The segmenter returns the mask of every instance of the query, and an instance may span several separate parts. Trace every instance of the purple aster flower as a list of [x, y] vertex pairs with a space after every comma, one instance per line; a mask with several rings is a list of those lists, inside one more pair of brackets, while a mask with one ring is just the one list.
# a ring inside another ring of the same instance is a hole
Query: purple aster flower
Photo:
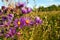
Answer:
[[33, 10], [31, 8], [27, 8], [27, 12], [29, 13]]
[[[13, 19], [14, 15], [12, 14], [7, 15], [9, 16], [3, 16], [2, 19], [3, 22], [0, 22], [0, 27], [3, 23], [4, 21], [4, 26], [9, 26], [11, 23]], [[6, 21], [8, 22], [5, 22]]]
[[14, 25], [14, 27], [18, 27], [18, 23], [17, 25], [18, 19], [15, 19], [13, 23]]
[[24, 8], [21, 8], [22, 13], [25, 14], [29, 13], [33, 10], [31, 8], [27, 8], [23, 7]]
[[13, 23], [14, 25], [14, 27], [18, 27], [18, 26], [22, 28], [24, 25], [24, 18], [19, 18], [21, 19], [15, 19]]
[[13, 37], [14, 35], [15, 33], [16, 35], [16, 29], [12, 28], [11, 27], [5, 36], [8, 37]]
[[22, 8], [22, 10], [21, 8], [22, 14], [27, 14], [27, 9], [26, 8]]
[[42, 24], [42, 20], [38, 17], [35, 17], [35, 23], [37, 24], [41, 23], [39, 24]]
[[10, 37], [10, 34], [6, 33], [8, 34], [5, 34], [5, 38], [6, 36], [7, 38]]
[[33, 25], [33, 20], [32, 22], [31, 18], [27, 17], [21, 17], [20, 20], [21, 21], [21, 25], [28, 26]]
[[9, 33], [14, 34], [12, 35], [16, 34], [16, 29], [14, 28], [10, 28], [9, 31]]
[[26, 24], [30, 24], [31, 23], [31, 19], [27, 17], [26, 16], [25, 21]]
[[8, 14], [7, 18], [8, 16], [8, 21], [12, 22], [11, 21], [13, 20], [14, 14]]
[[15, 19], [14, 22], [14, 27], [18, 27], [19, 26], [21, 28], [25, 26], [28, 26], [33, 24], [33, 22], [30, 18], [26, 17], [22, 17], [19, 19]]
[[4, 21], [8, 20], [7, 17], [3, 16], [2, 19]]
[[9, 14], [8, 16], [10, 17], [14, 17], [13, 14]]
[[26, 4], [22, 2], [18, 2], [17, 4], [16, 2], [16, 7], [17, 5], [20, 9], [20, 7], [24, 7], [25, 5]]
[[7, 22], [6, 22], [5, 26], [10, 26], [11, 22], [9, 21]]

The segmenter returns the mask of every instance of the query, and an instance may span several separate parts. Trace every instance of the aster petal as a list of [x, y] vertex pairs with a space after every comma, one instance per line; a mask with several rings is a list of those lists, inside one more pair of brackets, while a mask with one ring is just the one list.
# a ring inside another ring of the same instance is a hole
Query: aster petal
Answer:
[[28, 13], [32, 11], [32, 9], [28, 7], [27, 10]]
[[21, 8], [22, 14], [26, 14], [27, 13], [27, 9], [26, 8], [22, 8], [22, 10]]

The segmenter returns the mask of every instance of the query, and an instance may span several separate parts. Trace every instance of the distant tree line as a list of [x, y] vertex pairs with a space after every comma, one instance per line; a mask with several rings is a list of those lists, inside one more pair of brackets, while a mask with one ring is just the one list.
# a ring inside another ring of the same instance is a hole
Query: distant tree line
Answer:
[[60, 11], [60, 4], [59, 6], [53, 5], [52, 5], [48, 7], [43, 7], [43, 6], [38, 8], [37, 10], [40, 11]]

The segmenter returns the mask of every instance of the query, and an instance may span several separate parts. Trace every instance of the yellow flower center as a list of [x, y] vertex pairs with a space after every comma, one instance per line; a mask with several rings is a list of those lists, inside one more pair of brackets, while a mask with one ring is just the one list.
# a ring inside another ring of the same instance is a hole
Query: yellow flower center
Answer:
[[29, 24], [31, 22], [28, 20], [26, 20], [26, 23]]
[[19, 20], [18, 23], [19, 26], [21, 24]]

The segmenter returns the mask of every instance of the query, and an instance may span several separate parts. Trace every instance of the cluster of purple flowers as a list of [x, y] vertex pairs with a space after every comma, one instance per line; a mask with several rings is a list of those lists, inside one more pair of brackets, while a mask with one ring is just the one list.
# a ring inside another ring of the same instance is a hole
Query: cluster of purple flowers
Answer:
[[19, 2], [17, 4], [16, 2], [16, 7], [20, 8], [22, 13], [25, 14], [26, 14], [32, 11], [32, 9], [28, 7], [24, 6], [26, 5], [23, 5], [27, 3]]
[[[21, 28], [22, 29], [23, 27], [25, 27], [25, 26], [32, 26], [36, 24], [37, 25], [37, 24], [41, 24], [42, 23], [42, 20], [38, 16], [34, 18], [34, 20], [29, 17], [24, 17], [24, 16], [21, 16], [18, 18], [14, 15], [14, 12], [16, 14], [17, 12], [15, 12], [15, 9], [16, 9], [16, 11], [17, 11], [19, 8], [21, 12], [22, 12], [22, 14], [26, 14], [31, 12], [33, 10], [31, 8], [24, 6], [24, 3], [18, 3], [16, 4], [16, 8], [14, 8], [12, 9], [12, 8], [10, 8], [9, 7], [7, 8], [5, 6], [2, 6], [2, 9], [0, 10], [1, 19], [0, 19], [0, 27], [2, 28], [0, 29], [1, 31], [0, 31], [0, 36], [4, 35], [5, 37], [14, 37], [14, 35], [20, 35], [20, 32], [19, 31], [17, 31], [17, 28]], [[5, 32], [5, 29], [6, 29], [6, 32]], [[4, 15], [6, 15], [5, 17]], [[3, 27], [5, 28], [3, 29]], [[3, 14], [5, 14], [3, 15]], [[12, 11], [13, 11], [13, 12]], [[1, 29], [2, 29], [2, 30]]]

